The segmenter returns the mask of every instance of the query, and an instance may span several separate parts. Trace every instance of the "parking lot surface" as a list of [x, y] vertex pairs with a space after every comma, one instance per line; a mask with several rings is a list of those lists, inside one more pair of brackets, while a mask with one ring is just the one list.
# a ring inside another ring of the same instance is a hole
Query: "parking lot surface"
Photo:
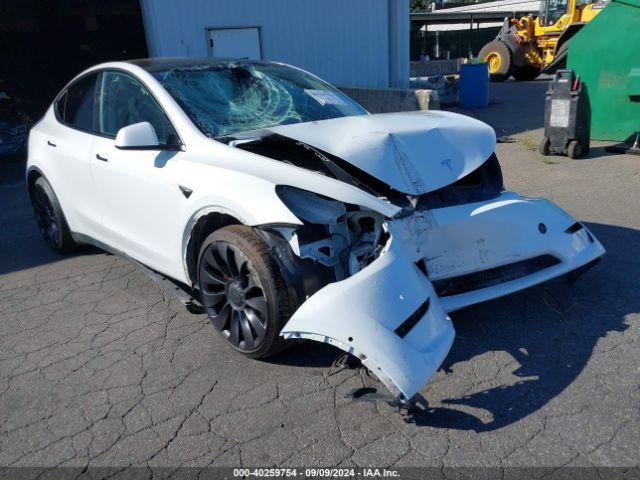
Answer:
[[[355, 465], [360, 466], [637, 466], [640, 447], [640, 158], [605, 154], [603, 146], [593, 146], [589, 158], [574, 161], [563, 157], [543, 158], [534, 150], [541, 136], [541, 103], [546, 81], [493, 86], [495, 103], [486, 111], [470, 112], [494, 125], [500, 134], [512, 135], [512, 142], [497, 145], [507, 187], [529, 196], [546, 196], [586, 223], [608, 250], [604, 260], [572, 286], [560, 280], [452, 314], [457, 336], [446, 361], [422, 391], [430, 408], [405, 414], [382, 402], [354, 401], [348, 394], [362, 386], [381, 387], [362, 370], [336, 371], [330, 367], [341, 351], [314, 343], [297, 344], [270, 361], [252, 361], [230, 351], [203, 316], [191, 314], [127, 261], [91, 248], [63, 258], [51, 252], [38, 233], [18, 166], [0, 166], [0, 466], [181, 466]], [[514, 109], [524, 98], [528, 106], [526, 115]]]

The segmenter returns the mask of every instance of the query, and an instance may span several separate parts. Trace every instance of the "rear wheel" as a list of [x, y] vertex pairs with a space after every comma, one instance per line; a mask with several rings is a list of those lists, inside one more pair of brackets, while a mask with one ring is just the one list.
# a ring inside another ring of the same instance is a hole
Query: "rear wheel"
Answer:
[[576, 159], [582, 156], [583, 152], [582, 144], [577, 140], [573, 140], [571, 141], [570, 141], [567, 149], [567, 153], [568, 157], [572, 159]]
[[35, 182], [31, 191], [31, 199], [39, 229], [43, 237], [52, 248], [59, 253], [67, 253], [73, 250], [76, 246], [59, 203], [48, 181], [43, 177], [39, 177]]
[[522, 81], [528, 81], [533, 80], [539, 76], [541, 72], [540, 68], [524, 65], [526, 66], [514, 66], [513, 69], [512, 74], [515, 80]]
[[498, 82], [506, 80], [512, 73], [513, 66], [513, 55], [509, 47], [503, 42], [499, 40], [494, 40], [483, 47], [479, 53], [479, 58], [484, 59], [488, 64], [491, 81]]
[[233, 225], [218, 230], [205, 239], [200, 251], [198, 268], [199, 278], [199, 285], [203, 303], [214, 327], [233, 349], [251, 358], [264, 358], [276, 353], [286, 346], [285, 340], [278, 335], [291, 314], [288, 294], [281, 274], [266, 245], [250, 227]]

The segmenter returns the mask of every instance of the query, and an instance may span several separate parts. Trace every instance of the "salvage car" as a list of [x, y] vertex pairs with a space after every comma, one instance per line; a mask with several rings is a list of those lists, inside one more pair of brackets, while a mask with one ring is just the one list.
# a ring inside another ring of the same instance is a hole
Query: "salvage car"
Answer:
[[160, 58], [101, 64], [87, 70], [67, 84], [29, 136], [27, 179], [39, 229], [57, 251], [66, 252], [85, 242], [121, 253], [175, 281], [200, 299], [214, 327], [234, 350], [256, 359], [276, 354], [293, 339], [306, 339], [330, 344], [357, 357], [386, 386], [399, 403], [409, 402], [439, 367], [452, 345], [455, 333], [448, 312], [504, 295], [571, 273], [577, 275], [600, 259], [605, 250], [588, 228], [549, 201], [505, 191], [492, 128], [467, 116], [441, 111], [371, 114], [343, 93], [310, 73], [284, 64], [244, 60]]

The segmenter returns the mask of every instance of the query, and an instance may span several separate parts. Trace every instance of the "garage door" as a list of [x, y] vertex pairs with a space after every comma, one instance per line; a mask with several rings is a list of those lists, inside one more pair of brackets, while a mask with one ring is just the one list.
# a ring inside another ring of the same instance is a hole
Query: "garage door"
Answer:
[[219, 58], [247, 58], [257, 60], [261, 60], [260, 32], [258, 27], [249, 27], [245, 28], [217, 28], [209, 30], [210, 55]]

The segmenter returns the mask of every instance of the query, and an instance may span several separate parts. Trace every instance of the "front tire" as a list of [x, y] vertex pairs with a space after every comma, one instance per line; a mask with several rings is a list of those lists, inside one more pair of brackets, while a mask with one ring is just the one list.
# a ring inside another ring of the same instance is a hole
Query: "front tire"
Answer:
[[493, 82], [500, 82], [505, 80], [511, 76], [513, 68], [513, 55], [510, 48], [503, 42], [499, 40], [495, 40], [490, 42], [482, 48], [478, 55], [478, 57], [485, 60], [489, 65], [490, 80]]
[[56, 196], [50, 184], [44, 177], [40, 177], [35, 181], [31, 194], [31, 199], [35, 214], [38, 226], [43, 237], [52, 248], [57, 252], [62, 254], [71, 252], [76, 246], [66, 220]]
[[200, 250], [198, 268], [199, 285], [203, 303], [214, 327], [233, 349], [251, 358], [265, 358], [276, 354], [286, 346], [286, 341], [278, 335], [292, 313], [286, 287], [280, 271], [267, 246], [249, 226], [232, 225], [217, 230], [206, 238]]

